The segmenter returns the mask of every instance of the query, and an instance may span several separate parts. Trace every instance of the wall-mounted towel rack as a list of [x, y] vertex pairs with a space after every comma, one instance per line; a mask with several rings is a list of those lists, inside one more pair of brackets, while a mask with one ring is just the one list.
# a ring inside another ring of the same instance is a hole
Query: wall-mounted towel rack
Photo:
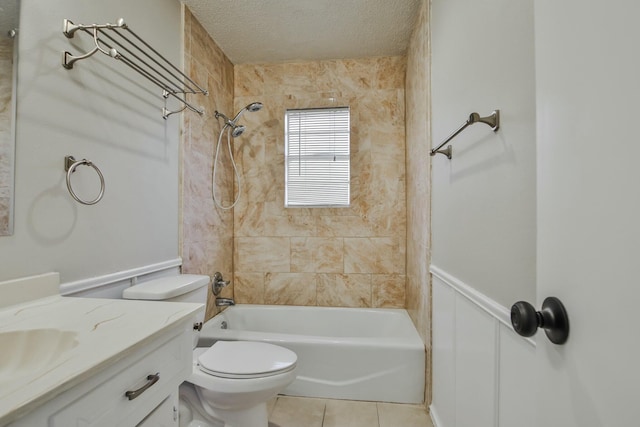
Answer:
[[[68, 51], [63, 52], [62, 66], [67, 69], [72, 69], [75, 62], [85, 59], [99, 52], [120, 61], [150, 81], [161, 89], [165, 104], [161, 114], [165, 120], [170, 115], [188, 109], [202, 115], [205, 110], [196, 107], [186, 100], [186, 94], [201, 94], [208, 95], [208, 91], [200, 86], [129, 28], [124, 19], [120, 17], [115, 24], [75, 24], [67, 19], [63, 19], [63, 33], [68, 38], [73, 38], [76, 32], [80, 30], [92, 36], [95, 47], [82, 55], [74, 56]], [[167, 97], [172, 97], [184, 104], [183, 108], [172, 112], [166, 108]]]
[[475, 123], [484, 123], [490, 126], [494, 132], [498, 130], [500, 125], [500, 110], [494, 110], [490, 116], [482, 117], [476, 112], [471, 113], [467, 121], [453, 133], [443, 142], [437, 147], [431, 150], [430, 155], [434, 156], [438, 153], [446, 155], [448, 159], [452, 159], [452, 146], [450, 145], [445, 149], [441, 149], [444, 146], [469, 126]]

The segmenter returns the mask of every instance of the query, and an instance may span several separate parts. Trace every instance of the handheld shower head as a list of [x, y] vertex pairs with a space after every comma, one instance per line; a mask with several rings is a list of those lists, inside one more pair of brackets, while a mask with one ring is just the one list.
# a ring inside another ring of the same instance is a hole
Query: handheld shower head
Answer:
[[238, 122], [237, 121], [242, 115], [245, 111], [253, 112], [257, 112], [263, 108], [263, 104], [259, 102], [254, 102], [250, 104], [241, 109], [231, 121], [234, 123]]
[[260, 110], [263, 108], [263, 104], [260, 102], [255, 102], [246, 106], [245, 109], [251, 112], [255, 112]]
[[231, 136], [235, 138], [241, 135], [246, 129], [246, 127], [242, 125], [236, 125], [232, 127], [232, 129]]

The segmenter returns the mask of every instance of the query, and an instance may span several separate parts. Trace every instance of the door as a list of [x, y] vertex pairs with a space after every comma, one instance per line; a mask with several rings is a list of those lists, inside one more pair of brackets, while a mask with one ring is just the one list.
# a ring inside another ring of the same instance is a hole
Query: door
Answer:
[[535, 0], [535, 12], [538, 190], [538, 227], [537, 308], [546, 296], [559, 296], [568, 311], [571, 330], [568, 342], [562, 346], [552, 345], [540, 331], [537, 335], [537, 426], [580, 427], [600, 426], [623, 427], [640, 426], [640, 81], [640, 3], [636, 0], [613, 0], [605, 2], [585, 2], [581, 0]]

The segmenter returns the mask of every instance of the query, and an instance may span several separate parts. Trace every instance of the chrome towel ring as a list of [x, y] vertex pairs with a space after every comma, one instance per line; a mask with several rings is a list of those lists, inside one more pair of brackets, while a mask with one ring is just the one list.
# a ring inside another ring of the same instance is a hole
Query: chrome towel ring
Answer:
[[[76, 159], [72, 156], [66, 156], [65, 158], [66, 182], [68, 190], [73, 198], [78, 202], [85, 205], [93, 205], [99, 202], [103, 198], [105, 187], [105, 181], [102, 173], [98, 167], [92, 162], [86, 159], [76, 161]], [[86, 201], [79, 198], [74, 191], [71, 184], [71, 175], [79, 165], [85, 165], [93, 168], [99, 176], [101, 188], [97, 197], [91, 201]]]

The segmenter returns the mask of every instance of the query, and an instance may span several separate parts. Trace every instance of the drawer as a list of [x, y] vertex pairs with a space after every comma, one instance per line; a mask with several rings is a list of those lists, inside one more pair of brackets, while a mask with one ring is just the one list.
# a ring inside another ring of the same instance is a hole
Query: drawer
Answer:
[[[109, 379], [101, 383], [70, 404], [62, 408], [49, 417], [49, 427], [96, 426], [114, 427], [125, 421], [130, 427], [140, 421], [173, 392], [184, 377], [185, 351], [190, 354], [190, 347], [185, 347], [185, 339], [179, 335], [157, 347], [151, 348], [146, 355], [136, 360], [125, 359], [112, 368], [113, 372]], [[146, 385], [148, 387], [131, 400], [124, 394], [128, 391], [139, 390]], [[148, 377], [156, 374], [160, 377], [152, 385]]]
[[179, 404], [178, 393], [177, 390], [174, 394], [168, 397], [144, 419], [135, 427], [179, 427], [178, 418], [178, 412]]

